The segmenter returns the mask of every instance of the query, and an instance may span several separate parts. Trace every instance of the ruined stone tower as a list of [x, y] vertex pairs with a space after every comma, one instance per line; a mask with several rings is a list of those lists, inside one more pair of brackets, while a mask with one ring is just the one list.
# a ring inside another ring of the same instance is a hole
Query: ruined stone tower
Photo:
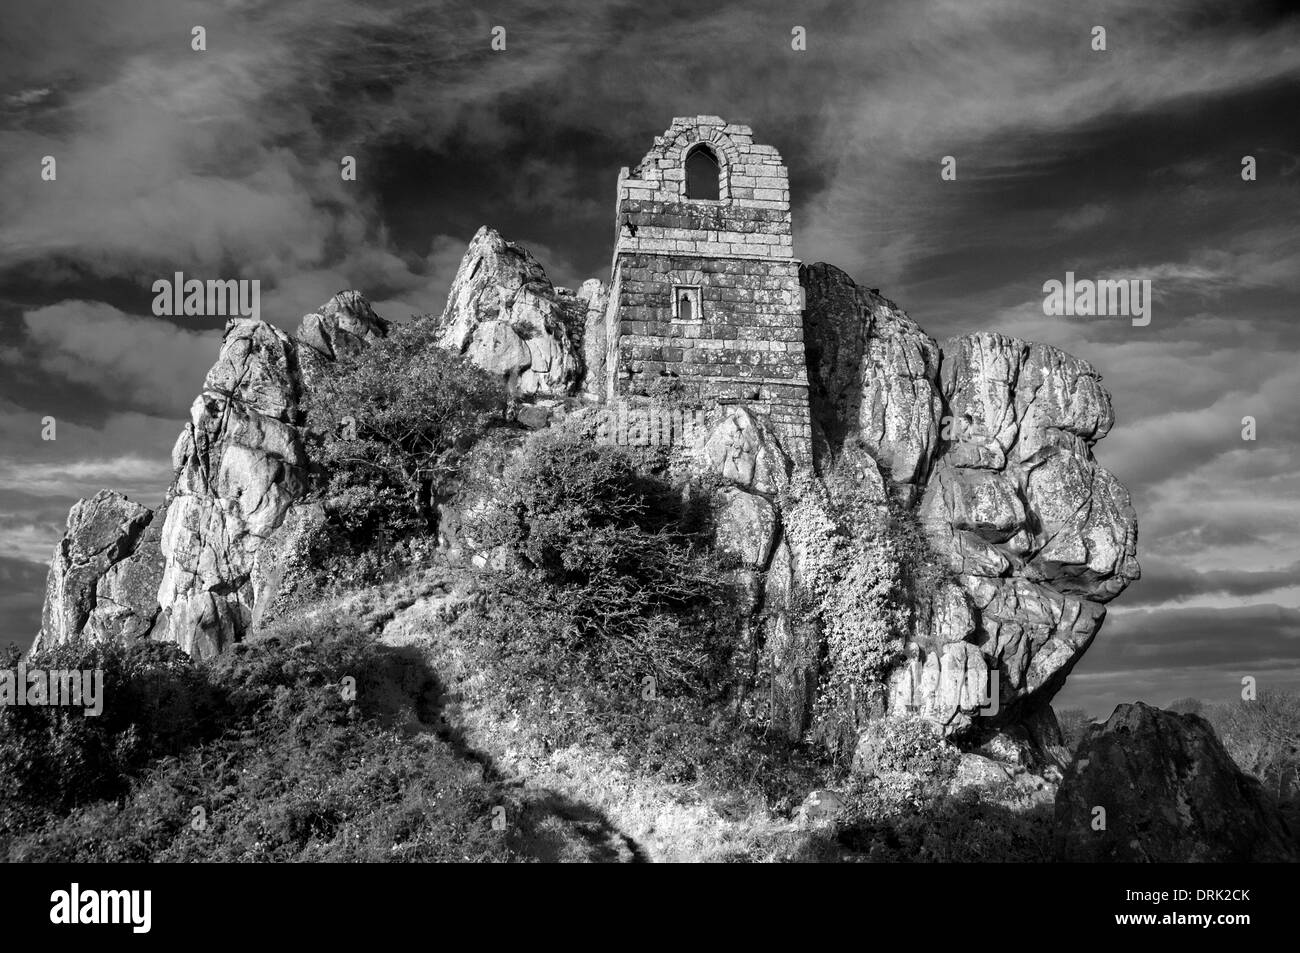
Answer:
[[811, 438], [798, 262], [793, 256], [787, 170], [776, 148], [754, 144], [751, 129], [713, 116], [678, 117], [634, 169], [622, 168], [619, 177], [611, 297], [607, 318], [607, 397], [650, 392], [657, 380], [672, 379], [689, 396], [707, 404], [742, 403], [768, 415], [791, 455], [804, 458], [810, 451]]

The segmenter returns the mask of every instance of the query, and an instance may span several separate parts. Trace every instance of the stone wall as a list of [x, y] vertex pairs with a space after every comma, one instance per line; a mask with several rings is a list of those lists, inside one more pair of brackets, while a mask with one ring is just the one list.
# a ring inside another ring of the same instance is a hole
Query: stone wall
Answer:
[[[677, 384], [685, 396], [710, 404], [745, 403], [767, 414], [794, 456], [806, 456], [810, 445], [807, 374], [804, 354], [799, 263], [793, 256], [787, 171], [774, 147], [754, 144], [749, 127], [728, 124], [716, 117], [678, 117], [636, 168], [620, 172], [617, 209], [618, 237], [614, 258], [608, 394], [646, 393], [665, 377]], [[706, 143], [720, 162], [719, 200], [691, 199], [686, 196], [686, 156], [697, 143]], [[674, 300], [675, 288], [697, 289], [688, 320]]]

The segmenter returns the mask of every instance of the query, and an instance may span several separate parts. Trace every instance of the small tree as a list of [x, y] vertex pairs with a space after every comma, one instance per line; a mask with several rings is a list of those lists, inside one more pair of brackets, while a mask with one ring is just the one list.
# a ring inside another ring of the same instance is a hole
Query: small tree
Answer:
[[1083, 709], [1075, 708], [1068, 708], [1056, 711], [1056, 715], [1063, 739], [1066, 747], [1073, 751], [1083, 738], [1093, 720]]
[[1204, 713], [1215, 728], [1226, 749], [1241, 768], [1256, 777], [1283, 802], [1300, 799], [1300, 694], [1273, 689], [1266, 689], [1254, 700], [1212, 706]]
[[505, 393], [488, 374], [435, 344], [437, 326], [431, 319], [419, 318], [393, 329], [387, 337], [373, 343], [354, 358], [339, 364], [325, 375], [309, 399], [310, 422], [322, 441], [316, 457], [330, 472], [330, 488], [337, 495], [353, 495], [353, 505], [384, 506], [406, 493], [415, 513], [431, 533], [438, 529], [434, 498], [454, 467], [455, 458], [481, 434], [493, 417], [502, 414]]
[[702, 514], [683, 499], [680, 490], [643, 474], [629, 449], [598, 444], [561, 429], [534, 435], [506, 470], [493, 503], [473, 521], [473, 538], [485, 551], [500, 548], [513, 557], [510, 569], [484, 575], [479, 584], [492, 594], [479, 614], [499, 614], [492, 624], [511, 641], [510, 651], [529, 660], [545, 660], [554, 673], [575, 662], [586, 665], [598, 681], [628, 685], [645, 676], [654, 676], [660, 685], [691, 691], [709, 683], [737, 636], [735, 600], [725, 568], [710, 549]]

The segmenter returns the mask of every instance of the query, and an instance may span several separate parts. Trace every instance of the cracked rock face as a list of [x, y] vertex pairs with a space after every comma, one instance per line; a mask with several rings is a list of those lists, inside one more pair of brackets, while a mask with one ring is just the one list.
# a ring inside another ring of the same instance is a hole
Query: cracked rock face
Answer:
[[289, 507], [308, 490], [307, 460], [298, 426], [300, 381], [296, 372], [296, 342], [264, 322], [239, 322], [228, 327], [221, 354], [191, 412], [191, 420], [173, 450], [174, 477], [161, 539], [165, 568], [157, 596], [161, 611], [153, 637], [178, 643], [187, 651], [205, 658], [215, 654], [245, 631], [251, 619], [252, 594], [249, 581], [255, 551], [281, 523]]
[[359, 292], [350, 290], [338, 293], [320, 309], [303, 317], [295, 335], [299, 346], [294, 350], [298, 365], [300, 390], [311, 386], [317, 374], [332, 361], [354, 357], [373, 339], [386, 336], [391, 324], [376, 314], [370, 304]]
[[71, 508], [67, 521], [67, 532], [56, 548], [48, 575], [41, 631], [37, 638], [36, 647], [54, 645], [80, 632], [93, 622], [98, 627], [118, 612], [123, 602], [130, 603], [138, 574], [130, 571], [133, 553], [155, 519], [153, 511], [114, 492], [102, 490], [89, 500], [81, 500]]
[[590, 399], [599, 400], [604, 397], [608, 367], [607, 312], [610, 302], [610, 289], [605, 283], [593, 278], [584, 282], [575, 296], [585, 306], [583, 342], [583, 357], [585, 368], [583, 380], [583, 395]]
[[1136, 557], [1136, 517], [1125, 488], [1093, 459], [1092, 447], [1114, 424], [1110, 399], [1093, 367], [1049, 346], [1026, 343], [997, 334], [976, 334], [948, 341], [944, 344], [941, 380], [947, 419], [931, 479], [925, 489], [919, 513], [932, 544], [970, 597], [978, 617], [972, 637], [998, 676], [999, 704], [1012, 710], [1049, 699], [1097, 633], [1105, 614], [1104, 605], [1140, 575]]
[[767, 568], [776, 544], [779, 521], [774, 499], [780, 488], [788, 484], [792, 465], [781, 447], [774, 429], [761, 417], [739, 405], [714, 414], [691, 450], [692, 467], [699, 474], [713, 474], [725, 483], [715, 493], [713, 502], [717, 544], [720, 549], [736, 556], [747, 570], [760, 573]]
[[857, 287], [849, 276], [833, 266], [818, 262], [799, 269], [806, 296], [804, 330], [813, 417], [833, 449], [839, 447], [850, 433], [859, 436], [896, 485], [911, 486], [924, 482], [938, 437], [941, 406], [936, 379], [939, 362], [939, 347], [905, 312], [876, 292]]
[[[981, 726], [999, 730], [1028, 724], [1041, 713], [1102, 626], [1106, 604], [1138, 576], [1135, 517], [1126, 490], [1093, 459], [1092, 447], [1114, 424], [1110, 398], [1093, 367], [1054, 348], [995, 334], [975, 334], [947, 341], [942, 348], [894, 304], [828, 264], [800, 268], [806, 296], [805, 337], [817, 466], [853, 469], [883, 506], [887, 493], [911, 506], [949, 575], [914, 611], [904, 662], [894, 669], [882, 695], [886, 715], [921, 714], [954, 733]], [[387, 333], [388, 326], [356, 292], [344, 292], [304, 319], [295, 337], [259, 321], [233, 320], [173, 454], [174, 479], [157, 514], [110, 492], [77, 504], [52, 563], [39, 646], [78, 636], [167, 639], [196, 655], [211, 656], [242, 636], [275, 596], [277, 552], [316, 518], [304, 510], [310, 464], [304, 449], [302, 399], [316, 374]], [[441, 319], [440, 343], [506, 379], [523, 396], [602, 396], [609, 345], [609, 288], [592, 279], [575, 292], [553, 286], [529, 252], [484, 227], [475, 235], [461, 264]], [[697, 473], [712, 473], [726, 485], [717, 495], [719, 545], [737, 555], [766, 621], [771, 717], [796, 739], [806, 730], [824, 651], [818, 629], [791, 609], [804, 557], [787, 537], [778, 502], [795, 472], [767, 418], [738, 404], [711, 410], [703, 433], [686, 450]]]
[[484, 227], [473, 238], [455, 276], [441, 321], [443, 329], [439, 343], [456, 353], [465, 355], [484, 370], [500, 376], [522, 396], [575, 394], [583, 378], [583, 334], [596, 323], [593, 311], [603, 312], [607, 294], [600, 282], [586, 282], [579, 294], [553, 286], [539, 262], [522, 246], [506, 241], [494, 230]]
[[1046, 704], [1096, 635], [1105, 614], [1104, 605], [1138, 577], [1136, 519], [1126, 489], [1094, 460], [1092, 446], [1109, 432], [1114, 420], [1110, 397], [1093, 367], [1052, 347], [985, 332], [952, 339], [939, 348], [911, 319], [878, 294], [856, 287], [848, 276], [831, 266], [816, 264], [801, 269], [807, 297], [805, 328], [814, 415], [833, 458], [850, 437], [859, 436], [903, 502], [917, 501], [918, 520], [953, 581], [918, 608], [906, 663], [894, 671], [888, 691], [890, 714], [921, 713], [952, 732], [970, 728], [978, 718], [995, 727]]
[[79, 635], [127, 641], [144, 637], [174, 642], [191, 654], [208, 658], [243, 636], [257, 612], [259, 597], [272, 595], [255, 578], [258, 550], [276, 535], [308, 489], [309, 462], [304, 449], [301, 400], [305, 381], [322, 364], [357, 353], [369, 340], [386, 333], [387, 325], [357, 292], [342, 292], [304, 321], [296, 339], [264, 322], [244, 319], [229, 321], [218, 359], [209, 372], [172, 453], [173, 480], [158, 514], [107, 491], [75, 505], [51, 566], [43, 625], [36, 646], [51, 645]]

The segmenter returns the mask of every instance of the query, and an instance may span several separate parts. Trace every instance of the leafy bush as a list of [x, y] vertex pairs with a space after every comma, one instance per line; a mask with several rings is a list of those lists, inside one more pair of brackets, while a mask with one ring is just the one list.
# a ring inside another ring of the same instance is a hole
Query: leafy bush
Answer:
[[799, 746], [789, 744], [781, 734], [766, 732], [734, 711], [722, 692], [650, 692], [642, 682], [609, 677], [561, 648], [537, 649], [546, 639], [530, 633], [523, 649], [510, 651], [506, 645], [520, 638], [520, 625], [531, 626], [526, 616], [516, 621], [508, 614], [475, 612], [463, 617], [453, 636], [457, 654], [473, 660], [473, 670], [457, 688], [484, 709], [489, 724], [510, 724], [510, 747], [534, 751], [538, 756], [572, 747], [601, 754], [631, 774], [668, 783], [690, 785], [701, 794], [729, 801], [754, 798], [787, 813], [810, 790], [825, 782], [824, 767]]
[[[222, 698], [191, 659], [173, 645], [145, 642], [130, 646], [75, 640], [33, 654], [26, 662], [27, 670], [95, 671], [102, 674], [102, 713], [87, 716], [84, 708], [53, 705], [0, 707], [0, 776], [6, 780], [0, 791], [0, 833], [20, 828], [51, 812], [57, 813], [94, 800], [120, 796], [127, 790], [130, 778], [153, 758], [175, 753], [215, 733]], [[15, 670], [21, 655], [16, 647], [9, 646], [0, 668]]]
[[1072, 751], [1076, 748], [1083, 738], [1092, 722], [1091, 717], [1082, 709], [1074, 708], [1070, 709], [1064, 709], [1055, 712], [1065, 746]]
[[[416, 717], [436, 721], [437, 682], [419, 659], [376, 645], [353, 616], [339, 615], [322, 621], [279, 628], [267, 638], [241, 644], [211, 664], [183, 666], [199, 691], [218, 699], [216, 716], [205, 731], [137, 732], [153, 742], [139, 744], [109, 786], [84, 786], [58, 809], [7, 816], [13, 823], [0, 832], [0, 859], [76, 862], [165, 861], [443, 861], [594, 859], [619, 851], [618, 839], [606, 821], [561, 801], [510, 789], [451, 737], [422, 728]], [[167, 685], [147, 676], [159, 667], [136, 663], [144, 711], [170, 712]], [[99, 749], [79, 734], [58, 745], [67, 762], [78, 763]], [[171, 648], [154, 644], [122, 651], [129, 656]], [[2, 747], [9, 752], [12, 733], [6, 730]], [[499, 808], [505, 828], [492, 827]]]
[[780, 739], [766, 737], [731, 708], [732, 656], [744, 633], [731, 562], [712, 551], [706, 493], [699, 487], [675, 487], [647, 474], [642, 460], [626, 448], [597, 444], [561, 427], [533, 435], [491, 487], [493, 504], [470, 525], [468, 532], [500, 568], [475, 574], [480, 600], [455, 628], [491, 692], [479, 702], [492, 705], [499, 719], [535, 726], [539, 744], [551, 750], [573, 745], [607, 753], [633, 773], [734, 795], [739, 791], [790, 805], [817, 782], [808, 760]]
[[1204, 704], [1200, 699], [1193, 697], [1183, 697], [1172, 702], [1167, 706], [1167, 710], [1181, 714], [1200, 714], [1204, 709]]
[[900, 661], [917, 605], [931, 598], [946, 575], [910, 510], [881, 493], [876, 483], [858, 472], [863, 465], [875, 466], [860, 447], [850, 444], [823, 480], [809, 474], [798, 475], [782, 498], [782, 516], [792, 545], [801, 557], [802, 590], [796, 593], [796, 606], [820, 625], [826, 641], [826, 662], [817, 696], [815, 732], [843, 756], [851, 751], [859, 729], [871, 718], [882, 714], [884, 685], [890, 672]]
[[308, 419], [320, 442], [313, 457], [328, 470], [330, 499], [348, 527], [358, 532], [373, 531], [376, 524], [397, 525], [413, 519], [431, 531], [436, 530], [435, 498], [459, 456], [504, 409], [505, 391], [490, 375], [436, 344], [437, 322], [419, 317], [408, 324], [394, 327], [387, 337], [374, 342], [356, 356], [329, 368], [308, 396]]
[[857, 795], [837, 833], [838, 844], [859, 853], [872, 862], [986, 863], [993, 862], [1047, 863], [1053, 859], [1053, 822], [1051, 805], [1036, 805], [1020, 810], [985, 801], [972, 794], [939, 797], [922, 803], [898, 802], [870, 791]]
[[1228, 752], [1241, 768], [1261, 781], [1265, 788], [1295, 815], [1300, 815], [1300, 694], [1274, 689], [1264, 689], [1255, 700], [1210, 706], [1202, 712], [1215, 729]]
[[921, 718], [887, 718], [879, 722], [872, 751], [875, 772], [902, 772], [932, 783], [942, 784], [951, 779], [960, 758], [960, 751], [946, 740], [941, 729], [931, 721]]
[[485, 549], [503, 551], [509, 558], [507, 568], [485, 573], [481, 623], [496, 633], [499, 655], [531, 668], [533, 678], [569, 677], [580, 669], [587, 678], [625, 689], [653, 676], [659, 691], [701, 691], [712, 685], [735, 641], [739, 624], [737, 605], [725, 568], [709, 549], [705, 517], [670, 487], [645, 474], [625, 448], [593, 443], [562, 429], [535, 435], [505, 471], [492, 504], [474, 523], [470, 534]]
[[386, 581], [424, 559], [437, 544], [439, 502], [445, 499], [463, 453], [503, 416], [505, 400], [504, 387], [480, 369], [437, 345], [438, 323], [428, 315], [396, 327], [353, 357], [325, 367], [305, 399], [312, 443], [312, 457], [323, 473], [324, 522], [300, 541], [281, 591], [293, 591], [298, 601]]

